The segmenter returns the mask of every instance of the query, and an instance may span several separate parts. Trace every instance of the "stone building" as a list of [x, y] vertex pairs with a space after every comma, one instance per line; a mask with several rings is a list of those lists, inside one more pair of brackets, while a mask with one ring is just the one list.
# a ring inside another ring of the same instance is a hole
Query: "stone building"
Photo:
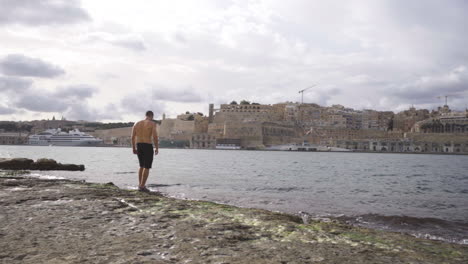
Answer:
[[20, 145], [27, 144], [28, 142], [28, 134], [26, 133], [7, 133], [3, 132], [5, 133], [0, 133], [0, 145]]
[[399, 139], [404, 137], [402, 132], [387, 131], [379, 130], [362, 130], [343, 128], [340, 129], [336, 128], [325, 127], [327, 128], [315, 128], [312, 133], [310, 133], [304, 137], [308, 141], [314, 144], [326, 145], [331, 146], [336, 146], [338, 141], [349, 140], [362, 140], [377, 139], [381, 140], [386, 139]]
[[412, 132], [425, 133], [466, 133], [468, 137], [468, 110], [463, 113], [452, 113], [439, 116], [427, 119], [416, 123], [412, 128]]
[[381, 130], [385, 131], [390, 130], [393, 124], [394, 115], [396, 115], [391, 111], [379, 111], [378, 114], [378, 125], [376, 128], [377, 130]]
[[[421, 133], [409, 132], [400, 135], [399, 137], [387, 137], [375, 138], [342, 139], [336, 141], [336, 146], [353, 150], [370, 151], [395, 152], [411, 152], [434, 153], [468, 153], [468, 138], [467, 134], [459, 133]], [[396, 132], [388, 132], [388, 135], [399, 134]]]
[[378, 129], [380, 128], [379, 123], [379, 112], [374, 110], [365, 109], [364, 111], [363, 109], [362, 115], [361, 128], [364, 129]]
[[278, 108], [274, 107], [270, 105], [251, 104], [247, 105], [237, 104], [222, 104], [219, 110], [215, 115], [212, 121], [216, 123], [221, 123], [226, 121], [233, 122], [260, 122], [275, 121], [279, 121], [283, 120], [282, 112], [278, 111]]
[[292, 142], [297, 141], [298, 132], [295, 128], [288, 125], [281, 124], [269, 122], [263, 122], [262, 125], [263, 146], [267, 146], [278, 145]]
[[216, 147], [216, 135], [207, 133], [194, 133], [190, 141], [190, 148], [201, 149], [215, 149]]
[[159, 135], [162, 139], [171, 140], [184, 140], [191, 141], [193, 133], [206, 133], [208, 129], [208, 117], [205, 117], [198, 113], [179, 114], [175, 119], [164, 118], [161, 122], [159, 129]]
[[94, 136], [94, 137], [102, 139], [104, 144], [110, 145], [121, 146], [131, 146], [131, 139], [132, 127], [126, 127], [122, 128], [107, 129], [101, 130], [95, 130], [94, 132], [90, 132], [90, 135]]
[[406, 132], [410, 132], [413, 126], [418, 122], [429, 118], [430, 114], [428, 110], [426, 109], [421, 109], [417, 110], [413, 107], [412, 107], [408, 110], [406, 110], [394, 115], [393, 122], [393, 130], [396, 131]]

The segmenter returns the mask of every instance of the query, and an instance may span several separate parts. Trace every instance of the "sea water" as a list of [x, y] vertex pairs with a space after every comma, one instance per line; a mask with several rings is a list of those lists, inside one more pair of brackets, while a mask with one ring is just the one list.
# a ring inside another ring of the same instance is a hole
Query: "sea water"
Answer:
[[[147, 183], [150, 189], [176, 198], [205, 200], [245, 207], [259, 208], [290, 213], [306, 212], [317, 218], [337, 218], [353, 224], [380, 229], [404, 232], [417, 236], [457, 243], [468, 244], [468, 156], [456, 155], [381, 154], [373, 153], [304, 152], [244, 151], [217, 150], [161, 149], [155, 160]], [[27, 146], [0, 146], [0, 157], [51, 158], [63, 163], [85, 164], [85, 172], [67, 172], [59, 171], [33, 172], [33, 176], [49, 178], [58, 177], [104, 183], [111, 182], [123, 188], [136, 188], [138, 180], [138, 160], [130, 148]]]

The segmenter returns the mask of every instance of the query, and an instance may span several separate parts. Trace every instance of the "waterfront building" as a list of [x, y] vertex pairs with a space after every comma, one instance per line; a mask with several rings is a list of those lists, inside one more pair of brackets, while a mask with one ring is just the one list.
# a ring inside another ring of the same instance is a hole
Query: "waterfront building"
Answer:
[[468, 137], [468, 109], [464, 112], [446, 112], [434, 117], [421, 121], [417, 122], [412, 128], [412, 132], [423, 133], [466, 133]]
[[228, 149], [232, 150], [241, 149], [241, 141], [240, 139], [236, 139], [225, 138], [221, 139], [217, 139], [216, 142], [216, 149]]
[[216, 135], [207, 133], [194, 133], [190, 141], [190, 148], [201, 149], [215, 149], [216, 147]]
[[108, 145], [121, 146], [131, 146], [131, 137], [132, 127], [125, 127], [121, 128], [108, 129], [98, 130], [93, 131], [95, 132], [90, 132], [89, 134], [97, 138], [98, 138], [102, 139], [104, 144]]
[[2, 132], [4, 133], [0, 133], [0, 145], [22, 145], [27, 143], [28, 141], [28, 134], [26, 133], [14, 133]]
[[385, 138], [351, 139], [342, 139], [336, 141], [336, 146], [342, 148], [358, 151], [397, 152], [410, 152], [433, 153], [468, 153], [468, 138], [466, 134], [447, 133], [443, 134], [437, 133], [404, 133], [402, 137]]

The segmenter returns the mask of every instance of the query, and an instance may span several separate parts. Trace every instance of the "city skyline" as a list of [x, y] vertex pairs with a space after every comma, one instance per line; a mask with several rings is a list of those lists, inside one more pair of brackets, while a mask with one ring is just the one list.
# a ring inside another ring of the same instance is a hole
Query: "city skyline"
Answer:
[[[426, 111], [429, 113], [437, 113], [444, 107], [441, 105], [435, 109], [416, 108], [413, 106], [411, 106], [407, 109], [401, 111], [381, 110], [383, 111], [368, 108], [364, 109], [356, 109], [348, 107], [345, 105], [336, 104], [332, 105], [320, 105], [313, 103], [303, 102], [305, 103], [297, 102], [279, 102], [271, 104], [263, 104], [256, 102], [252, 102], [244, 100], [231, 100], [230, 102], [222, 103], [218, 105], [215, 105], [215, 111], [219, 111], [222, 105], [231, 105], [234, 101], [236, 105], [243, 106], [240, 102], [245, 101], [250, 105], [274, 106], [283, 104], [288, 105], [295, 105], [299, 106], [301, 105], [307, 107], [313, 106], [317, 106], [322, 109], [332, 109], [338, 107], [343, 109], [351, 113], [363, 113], [367, 111], [386, 113], [391, 112], [393, 115], [400, 114], [412, 109], [420, 111]], [[20, 122], [41, 121], [52, 120], [81, 121], [93, 123], [94, 122], [101, 122], [106, 123], [107, 121], [96, 120], [74, 119], [68, 119], [66, 115], [50, 113], [53, 114], [40, 119], [20, 120], [0, 120], [0, 122], [9, 122], [7, 121]], [[208, 116], [209, 112], [209, 105], [206, 105], [205, 108], [200, 111], [193, 111], [189, 109], [172, 115], [162, 112], [159, 116], [155, 116], [155, 120], [161, 120], [165, 118], [176, 118], [181, 115], [186, 115], [188, 114], [193, 115], [200, 114], [203, 116]], [[462, 109], [451, 109], [449, 105], [448, 108], [451, 111], [455, 111], [451, 114], [457, 114], [462, 115], [468, 111], [468, 108]], [[108, 123], [128, 123], [136, 121], [134, 119], [129, 121], [108, 121]]]
[[468, 99], [468, 41], [466, 37], [468, 3], [461, 1], [346, 1], [294, 1], [286, 3], [282, 1], [174, 1], [170, 2], [120, 1], [105, 2], [88, 0], [78, 1], [22, 1], [0, 0], [0, 40], [2, 47], [0, 54], [0, 120], [30, 120], [64, 116], [74, 120], [111, 121], [131, 121], [139, 118], [148, 109], [152, 109], [159, 118], [164, 112], [170, 117], [186, 111], [205, 112], [207, 103], [221, 104], [243, 99], [264, 104], [272, 104], [286, 101], [301, 102], [301, 95], [297, 92], [316, 83], [316, 86], [304, 92], [304, 102], [328, 106], [339, 104], [358, 110], [365, 109], [399, 112], [412, 106], [431, 110], [445, 104], [445, 95], [449, 95], [449, 106], [455, 110], [465, 110]]

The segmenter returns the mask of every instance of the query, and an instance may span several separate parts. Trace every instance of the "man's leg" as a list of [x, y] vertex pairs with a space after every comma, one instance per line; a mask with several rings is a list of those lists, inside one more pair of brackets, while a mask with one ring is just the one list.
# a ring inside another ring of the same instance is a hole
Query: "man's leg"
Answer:
[[144, 168], [143, 171], [142, 176], [141, 187], [144, 187], [146, 183], [149, 173], [150, 168], [149, 170], [149, 168]]
[[139, 187], [145, 186], [141, 184], [143, 183], [142, 182], [143, 176], [144, 168], [139, 168], [138, 174], [139, 178]]

